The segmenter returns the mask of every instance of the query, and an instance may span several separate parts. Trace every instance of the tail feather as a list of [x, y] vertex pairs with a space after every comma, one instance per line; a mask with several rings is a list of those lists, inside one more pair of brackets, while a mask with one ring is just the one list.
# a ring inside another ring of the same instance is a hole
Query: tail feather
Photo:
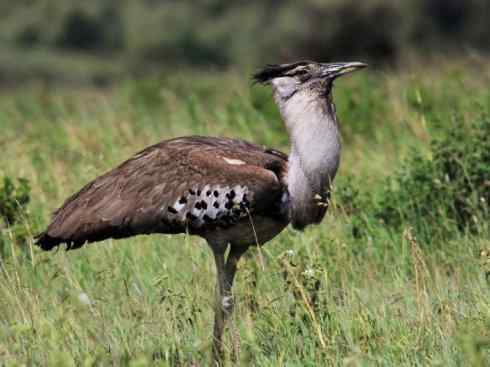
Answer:
[[41, 248], [42, 250], [47, 251], [51, 250], [59, 245], [64, 242], [63, 240], [50, 236], [47, 232], [43, 232], [34, 237], [34, 244]]
[[87, 243], [99, 241], [104, 240], [110, 237], [110, 236], [91, 235], [85, 236], [75, 239], [69, 239], [52, 236], [45, 231], [34, 237], [34, 244], [40, 248], [45, 251], [49, 251], [63, 244], [66, 244], [66, 251], [80, 248]]
[[105, 225], [98, 228], [89, 228], [85, 231], [80, 230], [74, 233], [68, 232], [62, 232], [58, 235], [54, 235], [55, 231], [54, 232], [50, 225], [47, 230], [34, 237], [34, 244], [43, 250], [48, 251], [62, 244], [66, 244], [66, 250], [78, 249], [86, 244], [105, 240], [110, 238], [117, 239], [126, 238], [138, 234], [146, 234], [151, 232], [135, 232], [128, 226], [123, 226], [113, 227], [109, 225]]

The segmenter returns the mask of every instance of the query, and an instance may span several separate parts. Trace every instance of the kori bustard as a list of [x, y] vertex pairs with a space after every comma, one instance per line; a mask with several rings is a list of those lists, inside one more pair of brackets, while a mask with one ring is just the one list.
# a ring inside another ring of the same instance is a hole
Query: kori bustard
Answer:
[[112, 170], [95, 179], [65, 201], [61, 208], [56, 211], [47, 229], [37, 236], [36, 243], [45, 251], [65, 243], [68, 250], [79, 248], [85, 244], [110, 238], [121, 238], [142, 234], [161, 233], [166, 234], [187, 233], [204, 237], [214, 254], [217, 276], [215, 319], [213, 338], [213, 361], [221, 366], [223, 358], [223, 334], [226, 323], [233, 311], [232, 287], [239, 259], [251, 245], [262, 245], [277, 235], [289, 224], [300, 230], [311, 224], [318, 224], [325, 215], [329, 201], [329, 191], [339, 166], [341, 147], [339, 127], [332, 98], [333, 82], [337, 77], [367, 66], [360, 62], [324, 63], [302, 61], [294, 63], [267, 66], [253, 77], [256, 82], [272, 86], [275, 99], [291, 141], [290, 155], [244, 141], [226, 138], [191, 136], [166, 140], [145, 149]]

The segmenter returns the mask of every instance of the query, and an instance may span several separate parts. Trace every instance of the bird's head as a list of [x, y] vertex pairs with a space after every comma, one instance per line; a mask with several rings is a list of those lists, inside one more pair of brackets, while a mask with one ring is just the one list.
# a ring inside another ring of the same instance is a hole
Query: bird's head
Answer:
[[304, 92], [318, 96], [322, 96], [329, 97], [334, 80], [340, 76], [347, 74], [367, 66], [366, 64], [359, 62], [319, 63], [311, 61], [300, 61], [295, 63], [272, 65], [268, 65], [262, 70], [254, 75], [253, 78], [256, 83], [267, 84], [271, 84], [274, 92], [277, 103], [284, 103], [299, 92]]

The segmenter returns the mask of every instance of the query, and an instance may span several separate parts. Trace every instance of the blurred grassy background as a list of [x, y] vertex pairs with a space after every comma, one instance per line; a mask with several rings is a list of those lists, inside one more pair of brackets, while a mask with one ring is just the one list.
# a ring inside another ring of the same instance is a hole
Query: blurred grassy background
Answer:
[[201, 239], [185, 236], [144, 236], [92, 245], [79, 251], [44, 253], [33, 247], [32, 236], [46, 225], [51, 211], [79, 187], [144, 147], [170, 137], [193, 134], [239, 137], [287, 151], [288, 139], [268, 88], [250, 85], [249, 74], [262, 63], [308, 58], [329, 61], [356, 59], [370, 62], [374, 67], [337, 82], [334, 94], [345, 146], [331, 209], [323, 223], [300, 234], [288, 229], [262, 249], [263, 263], [254, 249], [241, 264], [236, 286], [237, 310], [234, 320], [242, 338], [242, 366], [488, 366], [490, 362], [490, 138], [490, 69], [486, 55], [489, 45], [487, 1], [314, 1], [124, 1], [45, 1], [0, 2], [0, 149], [0, 289], [0, 366], [147, 366], [205, 366], [209, 358], [214, 280], [213, 260]]
[[485, 0], [420, 0], [410, 1], [366, 0], [361, 2], [352, 0], [308, 0], [300, 2], [288, 0], [254, 0], [245, 2], [220, 0], [183, 1], [143, 0], [139, 1], [89, 0], [82, 2], [70, 0], [23, 1], [0, 1], [0, 81], [14, 81], [35, 78], [51, 81], [80, 81], [101, 84], [116, 80], [123, 76], [149, 76], [153, 72], [174, 73], [177, 69], [193, 67], [220, 69], [238, 67], [255, 67], [262, 64], [306, 58], [325, 61], [359, 59], [369, 62], [375, 66], [407, 64], [410, 60], [442, 55], [452, 59], [471, 53], [478, 55], [489, 53], [490, 45], [490, 28], [488, 22], [490, 3]]

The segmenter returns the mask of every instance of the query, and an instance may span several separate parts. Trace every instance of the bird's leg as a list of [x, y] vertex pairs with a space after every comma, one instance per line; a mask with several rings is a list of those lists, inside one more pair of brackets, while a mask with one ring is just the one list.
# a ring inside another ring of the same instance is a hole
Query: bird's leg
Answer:
[[[227, 314], [228, 319], [232, 315], [234, 307], [234, 298], [232, 293], [232, 289], [233, 283], [237, 268], [238, 263], [241, 257], [249, 247], [231, 247], [230, 252], [226, 261], [225, 269], [226, 271], [226, 276], [225, 283], [229, 288], [225, 290], [226, 303], [228, 307]], [[240, 349], [240, 338], [239, 333], [232, 319], [231, 321], [232, 343], [233, 350], [232, 357], [232, 361], [236, 363], [239, 359]]]
[[223, 362], [223, 351], [222, 340], [225, 321], [225, 317], [222, 305], [222, 298], [224, 293], [225, 275], [225, 248], [221, 246], [211, 246], [215, 258], [217, 282], [216, 287], [215, 313], [215, 317], [213, 335], [214, 340], [213, 340], [212, 363], [213, 366], [221, 366]]
[[225, 252], [226, 248], [222, 246], [211, 246], [215, 259], [217, 274], [217, 281], [214, 330], [213, 337], [214, 337], [213, 346], [213, 364], [219, 366], [223, 365], [223, 334], [226, 323], [233, 311], [234, 305], [232, 291], [233, 282], [239, 259], [246, 249], [239, 248], [239, 249], [232, 247], [225, 263]]

